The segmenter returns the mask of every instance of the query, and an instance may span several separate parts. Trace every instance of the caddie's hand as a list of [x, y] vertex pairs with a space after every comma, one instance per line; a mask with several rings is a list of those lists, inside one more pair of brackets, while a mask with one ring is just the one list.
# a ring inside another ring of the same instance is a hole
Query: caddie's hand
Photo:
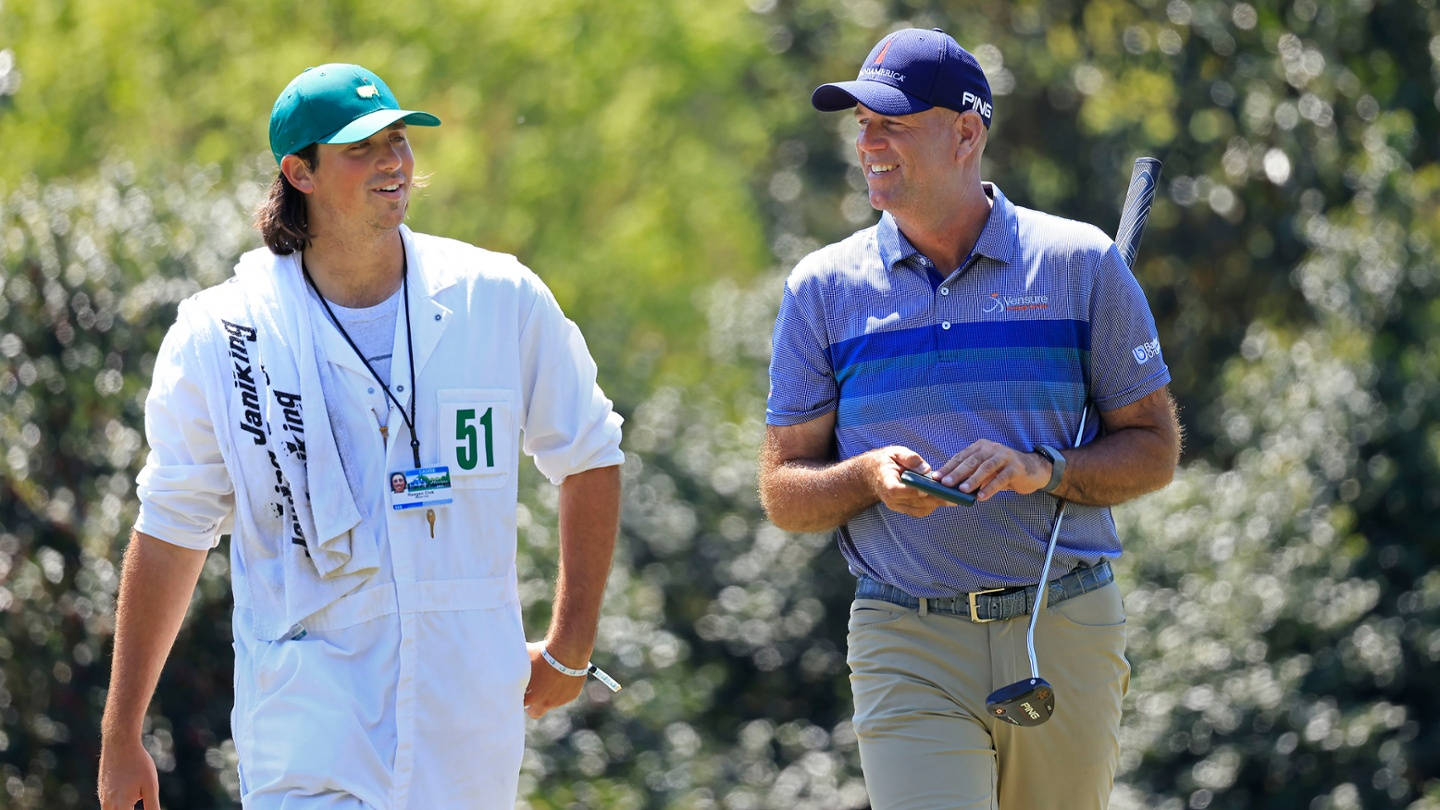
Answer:
[[981, 439], [974, 442], [951, 458], [939, 471], [941, 483], [975, 494], [980, 501], [985, 501], [1001, 491], [1013, 491], [1020, 494], [1033, 493], [1048, 483], [1051, 471], [1049, 462], [1034, 453], [1019, 451], [993, 441]]
[[875, 495], [885, 506], [896, 512], [916, 517], [927, 517], [939, 507], [953, 505], [944, 500], [902, 483], [900, 479], [901, 472], [908, 469], [923, 474], [928, 474], [930, 470], [928, 463], [911, 449], [901, 446], [890, 446], [868, 452], [871, 457], [871, 468], [870, 484]]
[[137, 737], [132, 740], [103, 740], [98, 777], [97, 793], [102, 810], [133, 810], [137, 801], [143, 802], [144, 810], [160, 810], [157, 768], [151, 756]]
[[[557, 670], [544, 659], [542, 652], [546, 646], [546, 642], [531, 642], [527, 645], [531, 666], [531, 676], [524, 695], [525, 712], [532, 718], [540, 718], [550, 710], [570, 702], [578, 697], [587, 677], [567, 675]], [[563, 652], [552, 650], [552, 655], [563, 664], [574, 669], [582, 669], [587, 661], [566, 660]]]

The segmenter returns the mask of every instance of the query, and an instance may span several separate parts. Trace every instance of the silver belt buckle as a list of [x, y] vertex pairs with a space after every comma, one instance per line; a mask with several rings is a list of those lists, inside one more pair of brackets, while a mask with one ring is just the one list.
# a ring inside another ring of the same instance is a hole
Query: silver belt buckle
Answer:
[[983, 619], [978, 617], [978, 613], [977, 598], [982, 596], [1007, 590], [1006, 588], [992, 588], [967, 594], [970, 614], [969, 618], [974, 623], [987, 623], [997, 620], [992, 617]]

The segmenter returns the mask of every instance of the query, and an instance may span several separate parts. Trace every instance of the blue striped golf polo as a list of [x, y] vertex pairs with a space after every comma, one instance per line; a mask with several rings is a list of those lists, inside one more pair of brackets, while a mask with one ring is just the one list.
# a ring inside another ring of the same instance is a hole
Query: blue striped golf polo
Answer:
[[[1107, 411], [1131, 404], [1170, 381], [1146, 298], [1111, 240], [1095, 227], [1012, 205], [994, 184], [985, 183], [993, 208], [969, 260], [945, 277], [910, 245], [887, 212], [876, 225], [806, 256], [788, 277], [774, 332], [767, 423], [779, 426], [801, 424], [833, 411], [839, 461], [888, 444], [910, 447], [935, 468], [981, 437], [1027, 451], [1040, 444], [1071, 447], [1085, 402]], [[1052, 495], [1005, 492], [973, 507], [943, 507], [924, 519], [905, 516], [877, 503], [837, 530], [839, 545], [852, 570], [919, 596], [941, 597], [984, 588], [1033, 583], [1039, 574], [1057, 503]], [[1067, 509], [1052, 570], [1055, 577], [1077, 566], [1119, 556], [1121, 550], [1109, 508], [1071, 505]], [[1087, 443], [1096, 436], [1099, 420], [1093, 412], [1086, 422]]]

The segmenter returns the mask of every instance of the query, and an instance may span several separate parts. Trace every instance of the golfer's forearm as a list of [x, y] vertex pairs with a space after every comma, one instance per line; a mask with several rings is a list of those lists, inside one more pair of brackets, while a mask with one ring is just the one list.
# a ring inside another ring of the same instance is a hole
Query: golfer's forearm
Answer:
[[760, 480], [760, 498], [768, 517], [779, 528], [793, 532], [817, 532], [835, 529], [880, 500], [871, 487], [873, 475], [869, 468], [870, 459], [867, 453], [837, 463], [801, 460], [797, 459], [779, 463], [767, 458], [763, 459]]
[[560, 537], [560, 561], [554, 608], [546, 642], [551, 654], [567, 665], [577, 667], [588, 660], [593, 649], [600, 610], [618, 531], [621, 487], [619, 466], [591, 469], [568, 477], [561, 484], [559, 521]]
[[102, 723], [102, 735], [108, 739], [116, 735], [139, 736], [145, 713], [199, 577], [207, 552], [179, 547], [135, 531], [125, 553], [116, 612], [115, 639], [110, 682]]
[[1178, 447], [1173, 439], [1146, 428], [1126, 428], [1106, 435], [1090, 445], [1064, 451], [1067, 461], [1065, 475], [1054, 494], [1074, 503], [1098, 506], [1113, 506], [1161, 488], [1172, 480], [1178, 456]]

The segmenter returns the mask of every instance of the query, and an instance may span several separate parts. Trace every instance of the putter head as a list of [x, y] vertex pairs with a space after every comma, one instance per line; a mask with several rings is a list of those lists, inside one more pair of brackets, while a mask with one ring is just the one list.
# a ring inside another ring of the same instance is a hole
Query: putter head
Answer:
[[987, 708], [992, 715], [1015, 726], [1037, 726], [1047, 721], [1054, 712], [1055, 700], [1054, 691], [1050, 684], [1042, 678], [1029, 678], [1001, 688], [987, 696]]

